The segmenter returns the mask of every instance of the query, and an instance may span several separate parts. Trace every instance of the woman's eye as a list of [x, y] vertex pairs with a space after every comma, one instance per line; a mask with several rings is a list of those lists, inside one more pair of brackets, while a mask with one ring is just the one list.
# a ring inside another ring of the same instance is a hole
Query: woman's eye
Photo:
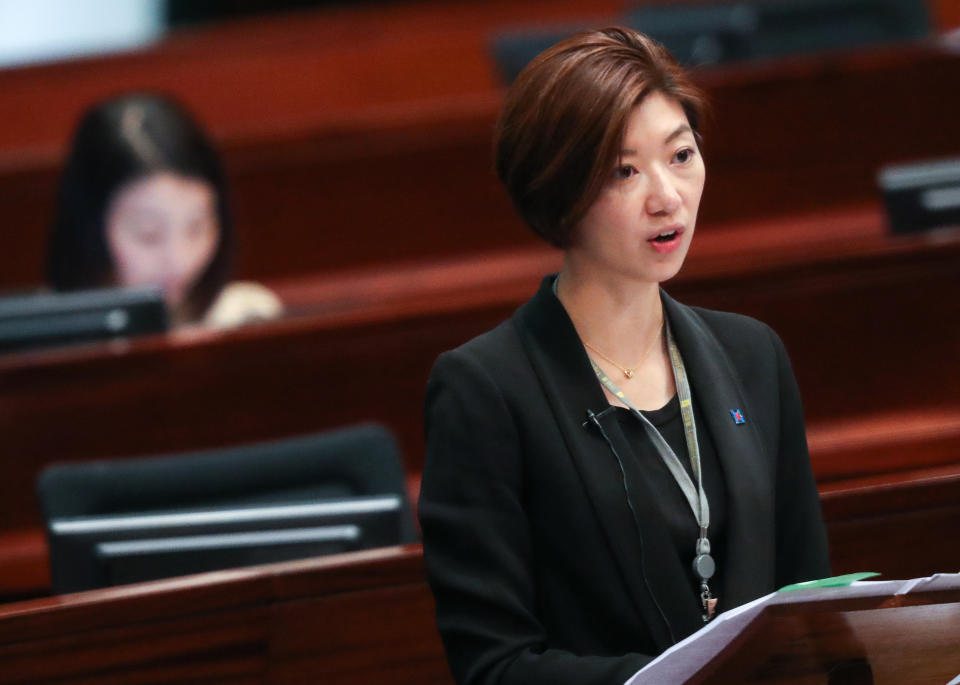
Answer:
[[624, 180], [629, 178], [636, 174], [637, 170], [633, 166], [629, 165], [624, 165], [619, 167], [618, 167], [615, 173], [616, 178], [620, 180]]
[[693, 157], [695, 151], [691, 148], [683, 148], [675, 154], [674, 158], [678, 163], [683, 164], [688, 163]]

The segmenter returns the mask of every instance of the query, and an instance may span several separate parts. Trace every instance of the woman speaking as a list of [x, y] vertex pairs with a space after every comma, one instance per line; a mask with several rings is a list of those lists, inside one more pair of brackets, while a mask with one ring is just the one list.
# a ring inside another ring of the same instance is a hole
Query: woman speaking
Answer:
[[768, 326], [743, 316], [688, 307], [670, 298], [660, 286], [679, 272], [693, 237], [706, 172], [697, 141], [702, 97], [663, 47], [633, 30], [613, 28], [573, 36], [539, 55], [511, 86], [496, 130], [496, 169], [523, 220], [539, 235], [564, 251], [561, 272], [545, 277], [538, 292], [510, 320], [438, 359], [429, 379], [426, 406], [427, 453], [419, 508], [429, 580], [436, 600], [438, 625], [453, 673], [460, 684], [620, 684], [661, 651], [695, 631], [715, 615], [787, 584], [830, 575], [826, 536], [808, 456], [800, 397], [782, 342]]

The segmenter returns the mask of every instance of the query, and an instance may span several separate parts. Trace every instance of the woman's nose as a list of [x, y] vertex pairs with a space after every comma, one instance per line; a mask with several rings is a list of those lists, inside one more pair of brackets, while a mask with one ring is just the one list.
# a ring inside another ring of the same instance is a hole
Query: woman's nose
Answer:
[[196, 248], [187, 241], [180, 239], [171, 239], [167, 243], [163, 252], [162, 259], [162, 269], [167, 280], [176, 280], [182, 277], [183, 273], [189, 270], [190, 265], [193, 260], [193, 253]]
[[646, 201], [646, 209], [648, 213], [658, 215], [665, 214], [669, 215], [673, 213], [680, 207], [681, 197], [676, 186], [675, 180], [666, 169], [656, 169], [650, 172], [650, 181], [649, 190]]

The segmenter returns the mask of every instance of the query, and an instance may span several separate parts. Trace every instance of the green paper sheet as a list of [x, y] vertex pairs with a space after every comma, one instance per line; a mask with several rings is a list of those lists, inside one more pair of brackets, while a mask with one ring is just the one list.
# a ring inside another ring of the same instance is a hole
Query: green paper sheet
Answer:
[[815, 580], [792, 584], [782, 588], [777, 592], [783, 592], [813, 588], [837, 587], [848, 586], [854, 582], [881, 575], [876, 572], [861, 572]]

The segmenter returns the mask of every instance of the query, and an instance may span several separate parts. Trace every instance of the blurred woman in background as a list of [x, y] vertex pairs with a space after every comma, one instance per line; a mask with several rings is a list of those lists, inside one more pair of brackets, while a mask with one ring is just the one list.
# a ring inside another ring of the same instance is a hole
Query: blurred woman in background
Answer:
[[200, 323], [220, 327], [279, 316], [283, 307], [267, 288], [253, 283], [228, 283], [233, 247], [233, 234], [226, 182], [218, 155], [197, 122], [173, 99], [153, 94], [127, 94], [100, 102], [87, 111], [78, 124], [61, 180], [49, 247], [48, 278], [54, 289], [62, 291], [101, 287], [155, 286], [162, 290], [173, 327]]

